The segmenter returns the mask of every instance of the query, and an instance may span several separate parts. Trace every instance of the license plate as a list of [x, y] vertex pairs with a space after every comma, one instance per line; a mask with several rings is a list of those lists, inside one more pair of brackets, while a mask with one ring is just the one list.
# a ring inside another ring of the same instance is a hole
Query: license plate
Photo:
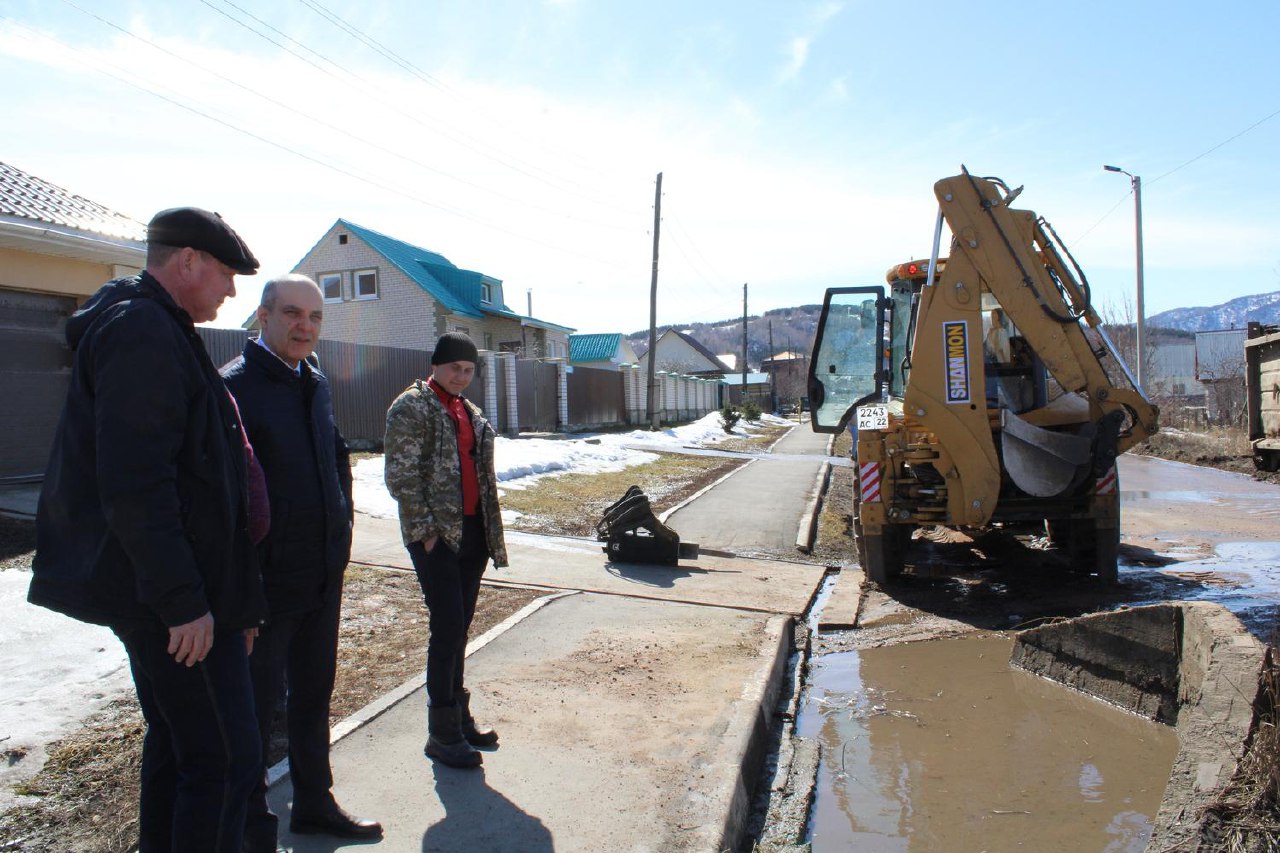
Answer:
[[856, 412], [856, 426], [859, 431], [868, 430], [882, 430], [887, 428], [889, 423], [888, 408], [884, 405], [870, 405], [859, 407]]

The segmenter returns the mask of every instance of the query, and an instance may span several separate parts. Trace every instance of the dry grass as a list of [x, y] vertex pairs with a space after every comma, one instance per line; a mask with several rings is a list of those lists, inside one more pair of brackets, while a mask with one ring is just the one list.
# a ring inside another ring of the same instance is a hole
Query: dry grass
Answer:
[[1219, 800], [1206, 810], [1204, 839], [1213, 841], [1213, 849], [1237, 853], [1271, 853], [1280, 849], [1280, 712], [1280, 665], [1271, 649], [1263, 676], [1260, 707], [1256, 708], [1257, 728], [1233, 779]]
[[596, 524], [607, 507], [620, 498], [629, 486], [636, 485], [648, 496], [655, 513], [661, 513], [743, 464], [744, 460], [715, 457], [701, 457], [662, 453], [656, 461], [619, 471], [593, 474], [568, 474], [543, 477], [530, 489], [505, 489], [502, 499], [503, 510], [519, 512], [521, 516], [509, 524], [510, 529], [569, 536], [594, 536]]
[[[832, 466], [818, 519], [817, 532], [811, 555], [829, 565], [853, 565], [857, 560], [852, 528], [852, 517], [854, 493], [853, 467]], [[845, 431], [836, 436], [832, 448], [832, 457], [849, 459], [853, 443], [849, 433]]]
[[82, 731], [51, 746], [42, 771], [18, 789], [19, 793], [39, 798], [34, 805], [15, 807], [0, 816], [0, 851], [74, 851], [78, 853], [124, 853], [135, 848], [137, 828], [136, 782], [139, 772], [144, 725], [136, 704], [131, 697], [119, 699], [90, 719]]

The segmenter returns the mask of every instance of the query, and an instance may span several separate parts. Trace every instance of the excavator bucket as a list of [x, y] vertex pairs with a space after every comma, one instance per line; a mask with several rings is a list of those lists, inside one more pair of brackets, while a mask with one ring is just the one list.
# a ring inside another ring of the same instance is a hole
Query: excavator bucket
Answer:
[[620, 562], [677, 565], [681, 559], [697, 559], [699, 545], [692, 543], [681, 543], [678, 534], [659, 520], [653, 512], [648, 497], [634, 484], [624, 493], [623, 497], [606, 509], [596, 527], [597, 539], [606, 542], [603, 551], [613, 560]]
[[1049, 430], [1030, 424], [1007, 409], [1001, 409], [1002, 428], [1001, 441], [1004, 463], [1010, 477], [1018, 488], [1032, 496], [1046, 498], [1063, 495], [1081, 482], [1093, 470], [1093, 439], [1096, 429], [1093, 424], [1086, 424], [1079, 433], [1068, 433]]

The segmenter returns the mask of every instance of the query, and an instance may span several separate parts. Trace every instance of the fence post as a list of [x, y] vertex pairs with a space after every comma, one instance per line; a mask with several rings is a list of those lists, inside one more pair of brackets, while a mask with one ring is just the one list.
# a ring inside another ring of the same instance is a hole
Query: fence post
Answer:
[[500, 432], [505, 427], [504, 418], [499, 407], [500, 392], [497, 354], [491, 350], [483, 353], [484, 367], [486, 373], [484, 411], [492, 418], [495, 429]]
[[557, 430], [567, 430], [569, 417], [568, 392], [567, 386], [568, 366], [566, 362], [558, 359], [555, 363], [557, 372]]
[[518, 435], [519, 429], [518, 396], [516, 357], [515, 353], [500, 353], [505, 365], [504, 390], [506, 394], [506, 404], [507, 423], [504, 432], [513, 437]]

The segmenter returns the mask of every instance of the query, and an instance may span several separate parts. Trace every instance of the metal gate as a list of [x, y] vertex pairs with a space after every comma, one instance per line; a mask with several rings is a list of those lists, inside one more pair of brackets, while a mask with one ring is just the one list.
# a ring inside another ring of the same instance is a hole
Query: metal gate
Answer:
[[5, 402], [0, 408], [0, 479], [36, 479], [43, 476], [56, 427], [64, 403], [71, 371], [72, 353], [65, 344], [64, 332], [66, 320], [77, 306], [73, 297], [0, 290], [0, 401]]
[[553, 432], [557, 426], [557, 393], [558, 373], [556, 364], [534, 360], [518, 360], [517, 365], [517, 402], [520, 432]]

